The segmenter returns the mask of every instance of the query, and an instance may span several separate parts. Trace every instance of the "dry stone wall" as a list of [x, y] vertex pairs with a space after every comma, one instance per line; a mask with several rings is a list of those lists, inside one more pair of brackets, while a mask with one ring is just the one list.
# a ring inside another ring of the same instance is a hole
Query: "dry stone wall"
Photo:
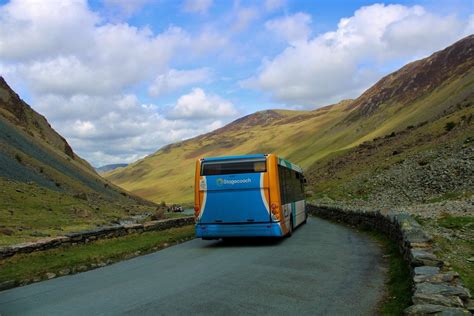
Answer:
[[408, 214], [395, 213], [391, 214], [383, 214], [377, 211], [352, 210], [322, 205], [308, 204], [308, 210], [310, 214], [326, 219], [380, 232], [384, 234], [399, 245], [400, 250], [411, 270], [413, 286], [412, 299], [413, 305], [404, 310], [406, 315], [426, 315], [430, 314], [455, 315], [471, 315], [473, 306], [469, 290], [463, 287], [458, 274], [452, 271], [443, 272], [443, 262], [434, 254], [432, 239], [423, 230], [420, 224]]
[[180, 218], [152, 221], [141, 224], [120, 225], [108, 227], [104, 227], [96, 229], [67, 234], [64, 236], [45, 238], [32, 242], [23, 243], [7, 247], [0, 248], [0, 260], [21, 253], [28, 253], [50, 249], [65, 245], [71, 245], [88, 243], [100, 239], [113, 238], [135, 233], [141, 233], [145, 231], [158, 231], [181, 226], [189, 225], [194, 223], [194, 217], [183, 217]]

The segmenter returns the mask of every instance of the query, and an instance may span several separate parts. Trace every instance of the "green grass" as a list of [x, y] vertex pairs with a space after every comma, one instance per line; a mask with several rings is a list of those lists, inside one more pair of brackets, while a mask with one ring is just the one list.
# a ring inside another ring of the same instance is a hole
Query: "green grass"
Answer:
[[44, 279], [47, 272], [58, 273], [61, 269], [77, 267], [84, 265], [90, 267], [91, 264], [98, 264], [109, 260], [116, 261], [139, 254], [148, 253], [165, 247], [165, 243], [170, 244], [194, 237], [194, 225], [184, 226], [184, 227], [168, 229], [169, 230], [147, 232], [140, 234], [135, 234], [113, 239], [103, 239], [92, 243], [58, 248], [44, 251], [27, 254], [20, 254], [4, 260], [0, 262], [0, 282], [13, 280], [20, 282], [37, 278]]
[[88, 194], [88, 200], [73, 195], [44, 188], [33, 183], [29, 184], [20, 182], [8, 181], [0, 177], [0, 228], [6, 228], [13, 231], [13, 235], [7, 235], [0, 233], [0, 247], [13, 244], [35, 240], [39, 238], [33, 233], [39, 233], [46, 236], [56, 236], [109, 224], [114, 221], [135, 215], [154, 211], [155, 207], [139, 204], [127, 199], [117, 200], [110, 200], [103, 198], [97, 194]]
[[448, 215], [438, 219], [438, 224], [443, 227], [451, 229], [460, 229], [466, 227], [472, 227], [474, 230], [474, 217], [472, 216], [467, 216], [463, 217], [453, 216]]
[[[474, 293], [474, 264], [466, 259], [474, 257], [474, 216], [452, 216], [448, 214], [444, 214], [441, 218], [435, 219], [424, 219], [419, 222], [430, 231], [434, 238], [437, 248], [436, 255], [444, 261], [449, 263], [455, 271], [459, 273], [462, 280], [467, 288]], [[439, 226], [443, 228], [444, 234], [436, 233], [440, 230]], [[450, 236], [448, 239], [446, 235]]]
[[411, 290], [412, 284], [410, 270], [399, 251], [398, 246], [384, 235], [373, 231], [367, 231], [368, 234], [379, 242], [384, 252], [384, 256], [388, 259], [388, 268], [387, 293], [385, 299], [380, 307], [380, 314], [385, 315], [402, 315], [404, 309], [411, 305]]
[[449, 262], [454, 270], [460, 274], [461, 279], [466, 287], [473, 293], [474, 291], [474, 263], [467, 261], [468, 258], [474, 257], [474, 240], [447, 239], [440, 236], [435, 236], [435, 243], [439, 246], [439, 250], [435, 253], [443, 260]]

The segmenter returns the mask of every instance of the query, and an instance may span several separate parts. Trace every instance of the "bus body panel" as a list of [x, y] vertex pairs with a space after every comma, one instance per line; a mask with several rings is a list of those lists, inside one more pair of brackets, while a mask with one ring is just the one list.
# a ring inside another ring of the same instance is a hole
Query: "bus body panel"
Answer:
[[256, 223], [269, 222], [270, 218], [269, 208], [266, 201], [262, 196], [262, 192], [268, 191], [268, 187], [263, 187], [263, 173], [254, 173], [252, 174], [220, 175], [210, 176], [206, 176], [206, 183], [207, 187], [204, 190], [206, 197], [206, 204], [202, 212], [200, 219], [200, 224], [210, 224], [221, 223], [225, 224], [232, 223]]
[[258, 236], [265, 237], [282, 237], [282, 232], [279, 223], [259, 223], [255, 224], [196, 224], [196, 236], [200, 238], [214, 238], [237, 237], [254, 237]]
[[285, 219], [289, 224], [290, 218], [291, 218], [295, 227], [299, 226], [301, 224], [305, 221], [307, 217], [306, 206], [306, 202], [303, 200], [299, 201], [293, 202], [283, 205], [282, 207]]

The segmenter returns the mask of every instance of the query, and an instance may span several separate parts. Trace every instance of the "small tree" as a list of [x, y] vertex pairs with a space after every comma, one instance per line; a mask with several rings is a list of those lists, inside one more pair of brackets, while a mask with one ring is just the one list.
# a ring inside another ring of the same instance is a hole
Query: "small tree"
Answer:
[[20, 154], [15, 154], [15, 159], [20, 163], [22, 163], [22, 158]]
[[456, 126], [456, 123], [452, 121], [448, 122], [447, 122], [445, 126], [445, 130], [449, 132], [450, 131]]

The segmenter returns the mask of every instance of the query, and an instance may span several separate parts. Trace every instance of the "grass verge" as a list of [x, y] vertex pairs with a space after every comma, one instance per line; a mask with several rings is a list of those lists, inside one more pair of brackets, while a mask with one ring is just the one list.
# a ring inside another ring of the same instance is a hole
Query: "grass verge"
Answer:
[[410, 270], [399, 251], [398, 246], [384, 235], [380, 233], [372, 231], [366, 231], [369, 235], [379, 242], [382, 247], [384, 253], [384, 257], [388, 259], [388, 270], [387, 291], [385, 300], [382, 303], [379, 309], [379, 313], [382, 315], [403, 315], [403, 311], [411, 305], [411, 290], [412, 284]]
[[172, 228], [167, 230], [146, 232], [141, 234], [134, 234], [117, 238], [99, 240], [88, 244], [69, 246], [38, 252], [27, 254], [20, 254], [4, 260], [0, 261], [0, 283], [9, 281], [17, 285], [22, 285], [43, 280], [48, 278], [47, 273], [53, 273], [57, 275], [62, 275], [84, 271], [129, 258], [161, 249], [175, 243], [194, 238], [194, 225], [189, 225], [184, 227]]
[[474, 257], [474, 241], [472, 240], [449, 239], [438, 236], [434, 237], [436, 243], [439, 247], [439, 249], [436, 253], [441, 259], [450, 263], [454, 271], [458, 272], [464, 284], [472, 293], [474, 290], [474, 263], [466, 259]]
[[445, 261], [445, 265], [450, 264], [447, 268], [451, 267], [454, 271], [458, 272], [465, 286], [472, 292], [474, 292], [474, 216], [453, 216], [447, 213], [436, 219], [417, 219], [433, 237], [437, 247], [435, 253], [439, 258]]
[[474, 216], [452, 216], [448, 215], [438, 219], [438, 224], [443, 227], [451, 229], [461, 229], [469, 226], [474, 228]]

